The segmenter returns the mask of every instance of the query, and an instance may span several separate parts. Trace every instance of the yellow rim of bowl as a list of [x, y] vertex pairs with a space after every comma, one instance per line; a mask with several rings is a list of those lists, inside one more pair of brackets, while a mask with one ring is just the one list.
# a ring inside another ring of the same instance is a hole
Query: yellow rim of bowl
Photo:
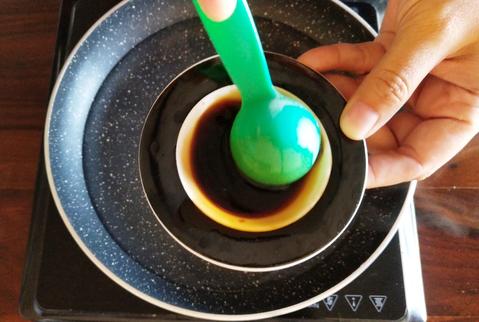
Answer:
[[[176, 150], [176, 158], [177, 168], [181, 182], [188, 196], [197, 207], [208, 217], [218, 223], [232, 229], [248, 232], [267, 232], [282, 228], [299, 220], [311, 210], [323, 194], [328, 182], [332, 167], [332, 155], [329, 140], [325, 130], [320, 121], [318, 120], [321, 130], [321, 151], [315, 164], [308, 174], [304, 177], [304, 182], [298, 194], [290, 204], [270, 215], [257, 217], [243, 215], [221, 207], [215, 204], [201, 189], [195, 181], [190, 160], [190, 148], [196, 128], [197, 122], [206, 111], [219, 99], [225, 97], [240, 100], [240, 94], [235, 85], [229, 85], [213, 91], [198, 102], [189, 113], [183, 123], [179, 133]], [[277, 88], [285, 95], [301, 100], [290, 92]]]

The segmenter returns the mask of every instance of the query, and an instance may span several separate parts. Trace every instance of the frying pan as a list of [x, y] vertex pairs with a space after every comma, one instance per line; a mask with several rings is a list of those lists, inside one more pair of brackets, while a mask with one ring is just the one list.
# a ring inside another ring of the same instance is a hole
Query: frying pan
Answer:
[[[184, 69], [214, 53], [189, 0], [132, 0], [121, 2], [95, 23], [72, 51], [55, 84], [48, 110], [45, 135], [45, 155], [48, 179], [56, 205], [69, 231], [82, 250], [107, 276], [130, 292], [150, 303], [181, 314], [215, 320], [253, 320], [285, 314], [308, 306], [336, 292], [363, 272], [382, 251], [395, 234], [404, 206], [414, 191], [414, 183], [366, 191], [354, 221], [326, 254], [321, 254], [301, 264], [280, 271], [259, 273], [234, 271], [210, 264], [186, 251], [165, 232], [148, 204], [142, 188], [138, 163], [138, 148], [142, 126], [152, 105], [165, 86]], [[355, 42], [372, 40], [374, 33], [360, 17], [337, 1], [273, 1], [259, 0], [250, 2], [265, 49], [294, 57], [315, 46], [336, 42]]]

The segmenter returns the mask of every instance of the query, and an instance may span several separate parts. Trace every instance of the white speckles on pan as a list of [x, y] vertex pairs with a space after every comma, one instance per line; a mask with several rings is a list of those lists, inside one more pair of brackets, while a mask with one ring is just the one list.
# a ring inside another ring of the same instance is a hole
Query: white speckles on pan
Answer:
[[[58, 80], [50, 104], [45, 137], [45, 150], [48, 175], [55, 201], [69, 230], [84, 251], [105, 273], [131, 292], [155, 304], [180, 313], [217, 320], [256, 319], [285, 313], [302, 308], [327, 295], [362, 271], [361, 264], [377, 254], [393, 234], [388, 231], [394, 227], [408, 189], [407, 185], [367, 192], [360, 210], [361, 216], [353, 223], [347, 237], [335, 245], [337, 251], [325, 257], [318, 257], [298, 267], [277, 272], [256, 274], [235, 272], [212, 266], [195, 257], [176, 244], [162, 229], [147, 204], [140, 184], [137, 160], [138, 146], [142, 124], [151, 105], [164, 86], [181, 70], [212, 53], [211, 46], [200, 29], [190, 0], [173, 1], [133, 0], [121, 4], [91, 30], [75, 50]], [[294, 56], [318, 44], [339, 41], [359, 41], [372, 38], [365, 28], [336, 4], [325, 1], [251, 1], [253, 11], [258, 17], [258, 26], [266, 49]]]

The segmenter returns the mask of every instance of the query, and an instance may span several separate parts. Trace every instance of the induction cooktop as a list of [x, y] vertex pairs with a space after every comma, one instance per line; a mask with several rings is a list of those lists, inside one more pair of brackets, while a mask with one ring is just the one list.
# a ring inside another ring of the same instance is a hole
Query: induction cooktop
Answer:
[[[62, 222], [52, 199], [45, 173], [43, 161], [40, 160], [34, 204], [20, 303], [20, 312], [25, 318], [38, 321], [191, 321], [191, 319], [167, 311], [145, 302], [131, 294], [116, 284], [94, 266], [75, 243]], [[406, 209], [398, 232], [379, 258], [358, 278], [338, 292], [309, 307], [291, 314], [267, 320], [274, 321], [426, 321], [426, 314], [414, 206], [411, 202]], [[102, 15], [118, 2], [118, 0], [64, 0], [62, 4], [53, 74], [52, 84], [69, 52], [87, 29]], [[384, 9], [384, 0], [359, 1], [346, 2], [376, 29]]]

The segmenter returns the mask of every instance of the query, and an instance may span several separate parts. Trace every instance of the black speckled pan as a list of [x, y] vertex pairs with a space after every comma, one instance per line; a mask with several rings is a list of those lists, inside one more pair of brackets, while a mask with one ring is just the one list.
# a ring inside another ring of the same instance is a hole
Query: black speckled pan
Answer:
[[[247, 273], [222, 268], [198, 258], [176, 243], [164, 229], [149, 206], [141, 184], [138, 155], [141, 131], [148, 112], [162, 90], [181, 71], [214, 53], [189, 0], [133, 0], [120, 3], [90, 29], [71, 54], [56, 83], [49, 106], [45, 135], [45, 152], [48, 177], [56, 204], [68, 229], [85, 254], [107, 275], [127, 290], [151, 303], [181, 314], [215, 320], [254, 320], [283, 314], [306, 307], [335, 292], [358, 276], [381, 252], [395, 233], [405, 200], [411, 197], [414, 186], [405, 184], [388, 188], [367, 191], [354, 221], [340, 239], [331, 246], [332, 251], [317, 256], [301, 264], [275, 272]], [[354, 42], [372, 39], [372, 31], [353, 13], [335, 1], [270, 1], [250, 1], [265, 49], [294, 57], [317, 45], [341, 41]]]

